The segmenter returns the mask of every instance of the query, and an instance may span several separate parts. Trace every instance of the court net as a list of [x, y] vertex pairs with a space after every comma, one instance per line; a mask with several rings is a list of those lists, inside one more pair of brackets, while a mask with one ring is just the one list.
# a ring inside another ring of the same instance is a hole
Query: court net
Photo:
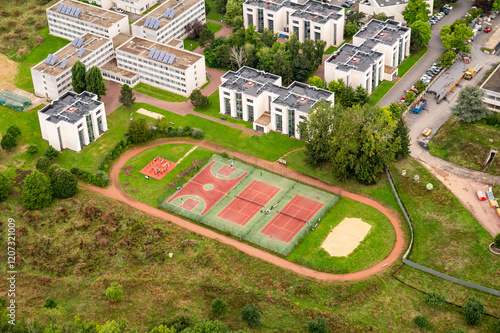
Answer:
[[279, 211], [278, 213], [285, 216], [295, 219], [304, 223], [305, 224], [306, 224], [310, 221], [308, 220], [306, 220], [293, 215], [287, 213], [282, 211]]
[[266, 205], [264, 203], [260, 203], [252, 200], [245, 197], [244, 197], [237, 195], [236, 198], [252, 203], [262, 207]]

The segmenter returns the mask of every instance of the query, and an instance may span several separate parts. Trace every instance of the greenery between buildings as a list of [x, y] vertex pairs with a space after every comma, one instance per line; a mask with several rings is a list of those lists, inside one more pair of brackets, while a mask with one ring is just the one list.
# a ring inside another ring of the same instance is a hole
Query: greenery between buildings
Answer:
[[452, 114], [456, 115], [456, 119], [463, 122], [470, 123], [478, 121], [486, 117], [491, 115], [492, 113], [484, 103], [482, 98], [485, 96], [485, 92], [480, 87], [471, 85], [466, 85], [460, 92], [458, 96], [457, 102], [458, 103], [451, 108]]
[[131, 89], [137, 92], [158, 99], [168, 102], [173, 102], [177, 103], [187, 101], [188, 98], [159, 88], [148, 85], [144, 83], [140, 83]]
[[131, 89], [129, 85], [126, 84], [122, 86], [120, 95], [118, 99], [121, 104], [128, 107], [134, 104], [135, 103], [135, 99], [133, 90]]

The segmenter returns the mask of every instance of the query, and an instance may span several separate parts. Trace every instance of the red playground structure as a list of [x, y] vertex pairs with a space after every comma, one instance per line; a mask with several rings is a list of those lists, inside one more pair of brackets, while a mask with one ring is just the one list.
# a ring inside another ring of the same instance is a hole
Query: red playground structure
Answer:
[[157, 156], [147, 165], [139, 172], [146, 175], [146, 176], [154, 178], [160, 180], [178, 164], [167, 160]]

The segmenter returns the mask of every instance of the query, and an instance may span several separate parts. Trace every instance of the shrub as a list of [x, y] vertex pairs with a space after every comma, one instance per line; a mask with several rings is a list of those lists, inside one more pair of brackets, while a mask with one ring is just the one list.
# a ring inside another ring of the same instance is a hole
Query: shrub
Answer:
[[164, 325], [160, 325], [158, 326], [153, 328], [152, 330], [148, 331], [148, 333], [175, 333], [178, 331], [173, 327], [170, 328]]
[[436, 292], [431, 292], [427, 294], [426, 295], [424, 299], [424, 300], [426, 304], [433, 308], [436, 308], [442, 305], [446, 300], [444, 296]]
[[27, 153], [32, 156], [37, 155], [39, 151], [37, 146], [35, 145], [30, 145], [27, 150]]
[[422, 328], [426, 328], [429, 324], [428, 320], [425, 317], [421, 316], [416, 316], [413, 321], [418, 327]]
[[4, 201], [8, 198], [11, 188], [11, 184], [10, 179], [1, 174], [0, 175], [0, 202]]
[[454, 329], [450, 331], [445, 332], [448, 333], [465, 333], [463, 330], [459, 329]]
[[162, 323], [164, 326], [173, 327], [174, 327], [177, 332], [180, 332], [191, 326], [193, 324], [192, 320], [189, 316], [185, 315], [181, 315], [173, 318], [169, 320]]
[[105, 173], [101, 171], [99, 171], [94, 175], [91, 173], [85, 170], [80, 169], [80, 168], [75, 167], [70, 169], [70, 172], [81, 179], [99, 187], [107, 187], [109, 184], [109, 176]]
[[146, 120], [142, 118], [138, 119], [130, 122], [128, 133], [129, 131], [131, 139], [133, 143], [139, 143], [144, 142], [150, 139], [151, 135], [151, 131], [148, 126]]
[[196, 324], [191, 328], [188, 328], [188, 329], [181, 332], [185, 333], [228, 333], [229, 331], [228, 327], [223, 323], [218, 320], [211, 321], [211, 320], [206, 319]]
[[260, 319], [261, 315], [257, 306], [257, 305], [253, 304], [251, 305], [249, 304], [245, 306], [241, 312], [242, 321], [243, 319], [249, 326], [254, 327], [259, 326], [261, 323]]
[[190, 132], [191, 129], [189, 125], [185, 125], [187, 126], [184, 126], [184, 131], [186, 134]]
[[496, 333], [500, 333], [500, 320], [499, 318], [498, 323]]
[[56, 308], [58, 304], [57, 303], [54, 299], [50, 298], [46, 300], [43, 306], [45, 308], [52, 309]]
[[25, 208], [32, 209], [39, 209], [47, 206], [51, 203], [52, 199], [52, 194], [49, 181], [47, 177], [42, 173], [36, 170], [29, 175], [25, 178], [23, 185], [22, 194], [22, 203]]
[[12, 134], [8, 133], [6, 133], [2, 138], [0, 142], [0, 145], [3, 150], [10, 150], [16, 146], [17, 146], [17, 142], [15, 138]]
[[191, 137], [193, 137], [195, 139], [203, 139], [203, 133], [201, 129], [197, 128], [193, 128], [190, 133]]
[[52, 146], [48, 146], [50, 147], [45, 151], [44, 156], [50, 160], [52, 160], [58, 157], [59, 156], [59, 152], [54, 148]]
[[177, 130], [177, 135], [180, 136], [184, 136], [184, 130], [182, 126], [180, 126]]
[[43, 156], [39, 157], [36, 164], [36, 169], [42, 172], [45, 172], [49, 167], [51, 163], [51, 162], [47, 157]]
[[54, 197], [63, 199], [73, 197], [77, 193], [78, 187], [78, 182], [76, 176], [69, 171], [65, 169], [57, 167], [54, 164], [55, 170], [50, 170], [49, 175], [52, 191]]
[[482, 316], [484, 312], [484, 307], [482, 303], [474, 297], [472, 295], [467, 301], [464, 306], [463, 310], [465, 317], [467, 321], [470, 325], [477, 325], [480, 323]]
[[495, 236], [494, 241], [494, 245], [495, 247], [500, 249], [500, 233], [499, 233]]
[[220, 317], [224, 315], [226, 313], [227, 309], [227, 305], [224, 299], [219, 299], [221, 298], [214, 300], [211, 305], [212, 309], [212, 312], [215, 316]]
[[19, 127], [16, 125], [10, 125], [6, 132], [10, 134], [16, 138], [20, 136], [21, 135], [21, 131]]
[[110, 287], [106, 288], [105, 295], [110, 301], [114, 302], [118, 302], [124, 300], [123, 291], [122, 287], [119, 283], [113, 282]]
[[308, 322], [308, 332], [311, 333], [327, 333], [329, 332], [327, 320], [323, 317], [318, 317]]

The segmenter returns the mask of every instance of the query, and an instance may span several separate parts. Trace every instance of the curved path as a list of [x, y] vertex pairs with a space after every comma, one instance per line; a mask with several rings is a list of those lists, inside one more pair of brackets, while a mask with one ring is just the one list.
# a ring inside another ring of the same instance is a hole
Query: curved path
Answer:
[[237, 152], [230, 152], [237, 158], [244, 159], [250, 163], [256, 163], [260, 166], [288, 176], [292, 178], [297, 178], [306, 183], [331, 192], [340, 193], [344, 196], [376, 208], [388, 217], [395, 230], [396, 236], [395, 246], [389, 255], [381, 262], [366, 270], [347, 274], [336, 274], [320, 272], [304, 267], [272, 254], [200, 226], [135, 200], [127, 196], [119, 184], [118, 175], [125, 163], [132, 157], [146, 149], [159, 145], [184, 143], [197, 145], [215, 151], [227, 150], [227, 148], [205, 141], [198, 142], [179, 140], [172, 141], [162, 140], [161, 141], [126, 151], [113, 166], [110, 175], [111, 184], [108, 188], [104, 189], [86, 185], [87, 188], [111, 198], [116, 199], [132, 207], [150, 215], [158, 217], [176, 224], [179, 226], [206, 237], [214, 239], [234, 247], [248, 255], [255, 257], [301, 275], [321, 280], [342, 281], [362, 279], [382, 271], [390, 265], [399, 261], [403, 253], [405, 244], [401, 222], [397, 213], [372, 199], [358, 194], [348, 192], [338, 187], [325, 184], [318, 180], [268, 161], [262, 160], [255, 157]]

